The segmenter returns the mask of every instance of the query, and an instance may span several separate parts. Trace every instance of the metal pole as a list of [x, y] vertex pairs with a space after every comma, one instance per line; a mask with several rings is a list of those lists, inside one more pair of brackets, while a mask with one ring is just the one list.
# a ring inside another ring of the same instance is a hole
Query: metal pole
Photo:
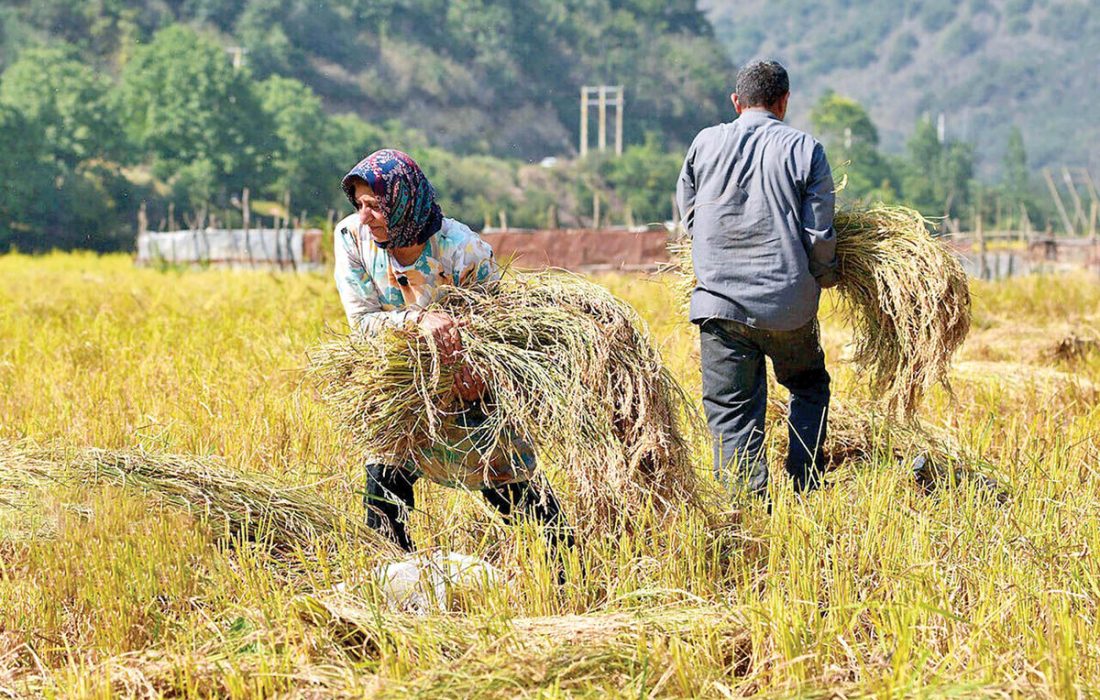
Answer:
[[616, 113], [615, 138], [615, 149], [616, 155], [622, 155], [623, 147], [623, 119], [624, 99], [623, 86], [617, 86]]
[[607, 125], [606, 121], [607, 117], [607, 89], [605, 85], [598, 88], [598, 149], [601, 153], [606, 150], [606, 137]]
[[586, 86], [581, 88], [580, 115], [580, 144], [579, 153], [582, 158], [587, 155], [588, 147], [588, 91], [590, 89]]

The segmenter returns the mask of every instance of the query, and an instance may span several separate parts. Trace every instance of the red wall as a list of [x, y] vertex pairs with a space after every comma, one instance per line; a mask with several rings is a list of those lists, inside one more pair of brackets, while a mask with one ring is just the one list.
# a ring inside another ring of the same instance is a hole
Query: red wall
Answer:
[[481, 234], [482, 238], [490, 243], [498, 260], [524, 268], [558, 267], [573, 270], [600, 269], [651, 269], [668, 260], [667, 250], [668, 234], [664, 231], [633, 232], [620, 230], [559, 229], [554, 230], [491, 232]]

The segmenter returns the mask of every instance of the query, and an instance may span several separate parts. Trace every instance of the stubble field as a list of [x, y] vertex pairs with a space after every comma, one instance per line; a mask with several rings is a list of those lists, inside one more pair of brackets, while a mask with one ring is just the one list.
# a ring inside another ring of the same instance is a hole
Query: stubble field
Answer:
[[[218, 527], [129, 487], [21, 481], [16, 459], [0, 465], [0, 696], [109, 697], [401, 696], [468, 697], [831, 695], [1004, 695], [1070, 697], [1100, 693], [1100, 284], [1086, 278], [1028, 278], [974, 287], [974, 327], [956, 362], [953, 398], [938, 390], [922, 410], [923, 419], [950, 432], [980, 462], [966, 466], [996, 480], [1000, 498], [978, 479], [948, 478], [925, 490], [885, 444], [874, 458], [846, 462], [831, 473], [828, 488], [801, 501], [783, 477], [775, 479], [773, 513], [731, 502], [739, 526], [712, 533], [692, 514], [609, 540], [582, 542], [565, 563], [567, 583], [560, 587], [531, 526], [506, 526], [474, 495], [421, 485], [412, 533], [422, 548], [483, 556], [503, 571], [507, 582], [453, 591], [444, 610], [418, 616], [390, 610], [364, 575], [387, 555], [349, 546], [272, 555], [262, 542], [226, 541]], [[228, 469], [271, 474], [294, 493], [318, 494], [353, 521], [361, 519], [362, 467], [304, 375], [308, 349], [346, 329], [329, 275], [135, 269], [125, 256], [57, 255], [0, 259], [0, 455], [91, 447], [223, 457]], [[641, 311], [673, 371], [698, 396], [698, 341], [667, 285], [654, 276], [606, 276], [598, 279]], [[845, 360], [847, 333], [828, 296], [821, 316], [836, 401], [862, 413], [871, 406]]]

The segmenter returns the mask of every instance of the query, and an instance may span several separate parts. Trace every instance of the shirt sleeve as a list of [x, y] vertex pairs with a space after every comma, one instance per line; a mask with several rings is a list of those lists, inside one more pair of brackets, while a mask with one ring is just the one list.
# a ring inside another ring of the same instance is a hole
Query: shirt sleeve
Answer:
[[816, 143], [812, 153], [809, 177], [806, 184], [802, 202], [802, 225], [803, 241], [809, 255], [809, 271], [823, 289], [838, 284], [836, 253], [836, 238], [833, 223], [835, 208], [835, 189], [830, 167], [823, 147]]
[[499, 280], [501, 276], [501, 271], [495, 260], [491, 246], [478, 235], [466, 226], [463, 235], [456, 248], [453, 256], [451, 273], [454, 285], [462, 287], [468, 287], [482, 285]]
[[696, 193], [696, 188], [694, 167], [695, 147], [694, 142], [687, 152], [677, 183], [676, 196], [677, 207], [684, 227], [690, 237], [694, 220], [694, 209]]
[[403, 309], [384, 312], [379, 296], [367, 273], [353, 235], [343, 226], [336, 232], [334, 249], [335, 265], [334, 276], [338, 292], [350, 326], [354, 330], [370, 335], [377, 334], [385, 329], [402, 327], [411, 320], [416, 311]]

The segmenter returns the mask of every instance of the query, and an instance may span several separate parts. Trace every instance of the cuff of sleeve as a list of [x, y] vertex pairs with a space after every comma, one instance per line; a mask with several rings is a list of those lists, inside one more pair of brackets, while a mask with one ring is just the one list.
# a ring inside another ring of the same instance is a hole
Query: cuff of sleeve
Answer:
[[827, 269], [814, 276], [815, 278], [821, 288], [830, 288], [836, 286], [840, 281], [839, 276], [834, 269]]

